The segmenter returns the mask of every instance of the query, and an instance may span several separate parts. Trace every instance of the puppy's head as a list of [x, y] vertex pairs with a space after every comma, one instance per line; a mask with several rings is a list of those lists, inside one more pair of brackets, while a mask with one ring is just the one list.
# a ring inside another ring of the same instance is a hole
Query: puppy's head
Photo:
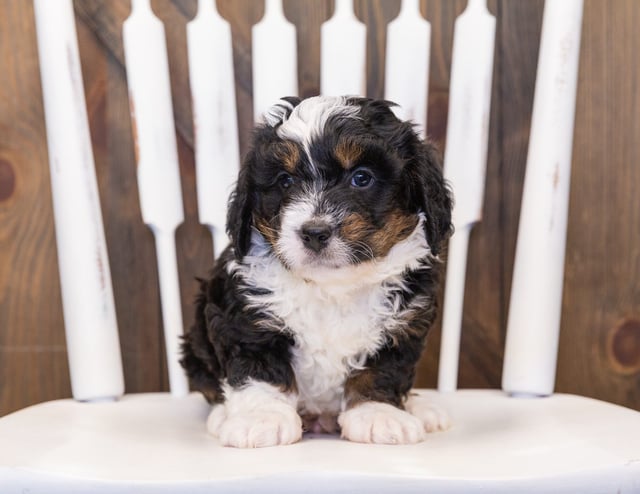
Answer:
[[342, 97], [314, 97], [302, 101], [296, 98], [284, 98], [265, 115], [265, 123], [256, 129], [252, 147], [241, 170], [235, 191], [230, 200], [227, 226], [237, 258], [242, 258], [249, 252], [253, 232], [259, 232], [273, 252], [288, 269], [298, 272], [316, 268], [338, 268], [384, 257], [392, 247], [412, 234], [420, 221], [431, 253], [436, 256], [450, 230], [451, 201], [434, 149], [415, 134], [410, 123], [399, 121], [390, 109], [391, 103], [362, 98]]

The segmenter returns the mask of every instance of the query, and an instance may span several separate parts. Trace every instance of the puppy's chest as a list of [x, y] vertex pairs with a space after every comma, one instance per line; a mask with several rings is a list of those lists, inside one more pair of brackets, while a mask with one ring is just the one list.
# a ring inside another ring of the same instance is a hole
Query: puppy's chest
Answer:
[[270, 293], [256, 297], [253, 300], [282, 322], [285, 330], [294, 336], [295, 343], [292, 349], [292, 364], [295, 374], [299, 397], [300, 411], [315, 414], [326, 412], [338, 413], [340, 409], [346, 379], [353, 370], [363, 367], [368, 356], [374, 354], [385, 342], [387, 334], [397, 325], [398, 311], [394, 311], [393, 301], [383, 285], [365, 287], [347, 295], [337, 296], [329, 295], [314, 284], [287, 280], [277, 284], [271, 283]]
[[[339, 412], [346, 379], [353, 370], [363, 367], [368, 356], [376, 352], [384, 344], [385, 332], [383, 317], [379, 309], [384, 303], [384, 296], [376, 290], [367, 290], [345, 300], [328, 300], [314, 297], [313, 293], [306, 293], [300, 289], [294, 294], [289, 292], [288, 296], [297, 299], [294, 310], [287, 311], [281, 316], [289, 331], [294, 334], [295, 342], [292, 352], [294, 369], [299, 396], [299, 408], [308, 413]], [[274, 311], [278, 313], [278, 307], [274, 306]]]

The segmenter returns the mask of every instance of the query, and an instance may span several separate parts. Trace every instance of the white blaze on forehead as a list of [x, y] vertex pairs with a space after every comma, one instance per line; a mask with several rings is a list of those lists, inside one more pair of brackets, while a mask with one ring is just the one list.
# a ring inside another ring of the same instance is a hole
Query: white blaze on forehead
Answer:
[[288, 116], [284, 116], [283, 123], [277, 129], [278, 136], [284, 139], [288, 139], [299, 143], [308, 151], [311, 141], [322, 133], [329, 117], [356, 118], [360, 110], [360, 106], [347, 104], [347, 97], [334, 97], [318, 96], [302, 100], [292, 111]]

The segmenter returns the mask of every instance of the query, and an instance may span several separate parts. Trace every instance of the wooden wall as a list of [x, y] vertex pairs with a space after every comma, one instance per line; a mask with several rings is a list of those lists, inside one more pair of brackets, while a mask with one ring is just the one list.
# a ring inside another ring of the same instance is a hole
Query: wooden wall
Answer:
[[[556, 389], [591, 396], [640, 409], [640, 201], [637, 194], [640, 189], [640, 32], [640, 4], [635, 0], [586, 0], [574, 150], [559, 367]], [[42, 103], [31, 1], [5, 0], [0, 3], [0, 317], [0, 415], [33, 403], [70, 395], [58, 275]], [[123, 61], [121, 26], [129, 11], [128, 1], [76, 0], [75, 7], [87, 100], [122, 342], [127, 392], [167, 390], [161, 332], [161, 319], [152, 233], [141, 223]], [[489, 0], [490, 9], [497, 17], [496, 62], [484, 221], [474, 230], [471, 240], [462, 343], [460, 379], [462, 387], [499, 387], [507, 310], [523, 179], [543, 4], [541, 0]], [[197, 223], [191, 114], [186, 62], [185, 25], [195, 14], [196, 0], [153, 0], [154, 11], [166, 23], [186, 220], [177, 234], [185, 326], [193, 320], [191, 304], [196, 288], [194, 276], [206, 274], [212, 258], [209, 233]], [[428, 133], [444, 148], [453, 22], [466, 3], [461, 0], [422, 0], [422, 9], [433, 29]], [[263, 14], [262, 0], [218, 0], [219, 10], [232, 23], [242, 149], [246, 148], [251, 118], [250, 28]], [[300, 94], [306, 97], [318, 93], [320, 24], [332, 14], [331, 0], [284, 1], [286, 14], [298, 29]], [[368, 25], [368, 96], [383, 97], [385, 25], [399, 12], [399, 0], [355, 0], [358, 17]], [[434, 387], [439, 338], [437, 327], [421, 364], [418, 385]]]

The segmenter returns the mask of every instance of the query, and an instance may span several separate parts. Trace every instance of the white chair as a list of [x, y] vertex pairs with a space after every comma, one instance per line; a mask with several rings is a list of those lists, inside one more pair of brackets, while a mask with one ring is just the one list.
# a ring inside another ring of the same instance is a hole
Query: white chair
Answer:
[[[186, 394], [185, 380], [176, 364], [176, 340], [182, 325], [177, 292], [173, 230], [181, 220], [180, 190], [167, 185], [160, 202], [150, 192], [143, 172], [149, 161], [162, 168], [166, 183], [176, 182], [177, 161], [173, 139], [162, 26], [157, 19], [149, 17], [148, 0], [136, 0], [125, 39], [137, 138], [143, 216], [156, 235], [172, 392], [121, 396], [123, 384], [108, 267], [91, 160], [71, 1], [36, 0], [42, 74], [49, 133], [50, 159], [79, 164], [77, 169], [52, 175], [68, 347], [74, 400], [61, 400], [35, 405], [0, 419], [0, 493], [32, 493], [291, 492], [440, 492], [444, 493], [511, 492], [640, 492], [640, 413], [616, 405], [572, 395], [552, 394], [559, 314], [553, 312], [561, 296], [554, 285], [562, 268], [564, 225], [550, 237], [560, 261], [535, 282], [556, 291], [544, 321], [536, 321], [543, 334], [533, 339], [517, 293], [531, 272], [516, 266], [503, 383], [504, 390], [455, 391], [459, 321], [468, 229], [480, 218], [474, 208], [480, 195], [486, 148], [487, 102], [486, 85], [465, 85], [465, 69], [454, 70], [448, 134], [449, 146], [458, 132], [472, 132], [478, 157], [472, 183], [461, 183], [455, 150], [447, 150], [444, 166], [456, 189], [470, 186], [471, 205], [458, 206], [456, 220], [460, 236], [447, 273], [446, 327], [443, 342], [440, 391], [416, 390], [416, 394], [448, 411], [454, 425], [449, 431], [430, 434], [423, 443], [405, 446], [363, 445], [328, 436], [306, 436], [295, 445], [251, 450], [223, 448], [204, 429], [209, 407], [199, 394]], [[555, 153], [562, 166], [568, 167], [570, 160], [577, 51], [582, 0], [547, 0], [540, 58], [529, 163], [549, 160], [539, 156], [540, 147]], [[481, 1], [471, 0], [465, 23], [458, 24], [455, 45], [479, 50], [477, 58], [486, 62], [473, 67], [472, 76], [491, 68], [493, 24]], [[205, 94], [207, 87], [230, 100], [229, 72], [190, 67], [196, 119], [201, 126], [215, 125], [215, 118], [236, 119], [226, 109], [212, 117], [204, 111], [213, 96]], [[573, 25], [574, 56], [563, 57], [565, 81], [562, 98], [543, 84], [554, 75], [554, 21]], [[229, 29], [205, 1], [189, 32], [191, 62], [198, 60], [198, 36], [215, 31], [216, 47], [225, 46]], [[528, 171], [520, 230], [521, 239], [535, 231], [536, 219], [527, 213], [527, 195], [551, 193], [561, 206], [567, 193], [536, 189], [535, 173]], [[201, 221], [211, 227], [218, 252], [220, 248], [224, 200], [199, 205]], [[461, 117], [455, 103], [467, 94], [479, 101], [473, 125], [457, 130], [455, 124]], [[206, 149], [207, 142], [195, 142], [199, 176], [210, 172], [209, 161], [215, 166], [219, 148]], [[548, 127], [543, 102], [551, 101], [562, 114], [551, 136], [534, 134]], [[406, 104], [417, 114], [427, 114], [422, 100], [408, 97]], [[85, 195], [67, 197], [73, 180], [83, 180]], [[61, 114], [72, 120], [61, 134], [51, 132]], [[223, 137], [224, 152], [234, 155], [234, 135]], [[277, 21], [281, 2], [268, 0], [273, 23]], [[349, 1], [337, 0], [337, 9], [348, 22]], [[415, 18], [405, 29], [424, 33], [425, 24]], [[406, 1], [402, 13], [409, 20], [417, 2]], [[231, 173], [225, 173], [218, 190], [228, 188]], [[163, 141], [162, 153], [149, 157], [159, 140]], [[280, 83], [273, 81], [258, 90], [267, 93]], [[60, 52], [68, 72], [55, 64]], [[93, 352], [96, 341], [110, 352]], [[64, 263], [66, 255], [73, 255], [74, 267]], [[470, 213], [464, 216], [459, 208], [468, 206]], [[66, 251], [78, 243], [81, 251]], [[562, 16], [550, 9], [567, 9]], [[84, 266], [83, 251], [90, 251]]]

